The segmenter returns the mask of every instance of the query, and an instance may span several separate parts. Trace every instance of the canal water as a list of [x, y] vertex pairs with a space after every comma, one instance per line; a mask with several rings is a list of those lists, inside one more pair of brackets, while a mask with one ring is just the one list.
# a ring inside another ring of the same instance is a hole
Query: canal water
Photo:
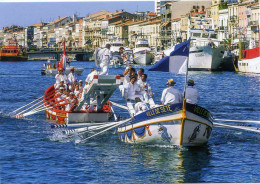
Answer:
[[[117, 135], [112, 131], [98, 137], [94, 138], [83, 144], [76, 144], [72, 141], [58, 141], [54, 137], [53, 131], [50, 127], [50, 123], [46, 120], [43, 112], [31, 116], [25, 119], [15, 119], [7, 115], [12, 111], [43, 95], [44, 91], [55, 82], [54, 77], [42, 76], [40, 71], [44, 62], [0, 62], [0, 183], [153, 183], [214, 182], [260, 182], [260, 141], [259, 134], [245, 132], [217, 127], [213, 129], [212, 135], [207, 145], [199, 148], [181, 148], [155, 145], [149, 146], [130, 145], [120, 142]], [[230, 72], [189, 72], [189, 78], [195, 79], [196, 87], [200, 93], [199, 105], [209, 110], [215, 118], [245, 120], [260, 120], [260, 75], [249, 75]], [[147, 71], [148, 67], [144, 67], [155, 95], [155, 102], [159, 102], [162, 90], [166, 87], [166, 80], [171, 77], [176, 81], [176, 88], [182, 90], [185, 76], [181, 75]], [[83, 75], [78, 78], [84, 80], [86, 76], [94, 66], [94, 62], [74, 62], [73, 65], [85, 68]], [[118, 89], [110, 99], [118, 103], [123, 103]], [[122, 73], [124, 69], [110, 69], [110, 74], [117, 74]], [[115, 111], [123, 117], [127, 117], [127, 113], [116, 107]], [[236, 125], [242, 123], [232, 123]], [[246, 125], [258, 126], [253, 124]]]

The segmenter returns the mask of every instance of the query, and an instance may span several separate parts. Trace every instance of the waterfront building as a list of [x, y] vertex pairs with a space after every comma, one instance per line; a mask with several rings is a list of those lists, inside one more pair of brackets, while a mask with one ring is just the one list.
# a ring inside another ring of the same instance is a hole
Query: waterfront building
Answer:
[[218, 23], [218, 27], [217, 25], [218, 29], [217, 33], [218, 35], [218, 40], [221, 41], [225, 40], [229, 38], [228, 31], [228, 10], [227, 8], [225, 9], [220, 9], [218, 13], [219, 14]]
[[248, 11], [249, 9], [251, 13], [250, 15], [249, 24], [251, 31], [251, 38], [250, 36], [251, 40], [250, 47], [252, 48], [256, 47], [260, 45], [259, 40], [260, 36], [259, 29], [259, 15], [260, 17], [259, 8], [259, 2], [257, 1], [254, 2], [256, 3], [250, 4], [248, 7]]
[[28, 48], [32, 47], [33, 43], [34, 30], [34, 26], [28, 26], [24, 29], [25, 39], [25, 47]]
[[162, 45], [161, 44], [159, 39], [159, 35], [160, 29], [161, 21], [159, 17], [158, 18], [154, 17], [154, 18], [147, 19], [142, 23], [139, 24], [141, 30], [141, 34], [140, 37], [145, 39], [148, 40], [150, 47], [154, 47]]
[[175, 44], [182, 42], [181, 29], [181, 18], [176, 18], [172, 20], [172, 27], [171, 25], [172, 33], [173, 45], [177, 45]]
[[194, 1], [190, 0], [174, 0], [173, 2], [172, 0], [171, 13], [172, 19], [180, 18], [181, 16], [182, 15], [188, 13], [193, 10], [197, 9], [200, 10], [205, 9], [205, 7], [210, 7], [211, 5], [211, 0], [198, 0]]
[[171, 8], [172, 4], [171, 2], [167, 2], [161, 6], [161, 23], [160, 38], [162, 45], [167, 48], [170, 47], [171, 47], [172, 43], [171, 30], [171, 21], [172, 17], [171, 12], [172, 14]]
[[154, 3], [155, 10], [154, 10], [158, 17], [159, 15], [160, 17], [160, 8], [161, 4], [160, 6], [161, 0], [155, 0], [155, 5]]
[[211, 18], [212, 18], [214, 22], [214, 26], [217, 30], [219, 17], [219, 12], [221, 1], [222, 0], [212, 0], [211, 7]]
[[229, 0], [227, 1], [228, 9], [228, 28], [229, 36], [232, 40], [236, 39], [239, 33], [238, 20], [238, 1], [236, 0]]

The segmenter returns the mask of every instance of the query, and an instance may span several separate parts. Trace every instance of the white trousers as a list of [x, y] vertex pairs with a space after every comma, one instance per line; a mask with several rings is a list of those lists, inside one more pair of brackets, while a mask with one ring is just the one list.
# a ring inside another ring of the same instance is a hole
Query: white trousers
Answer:
[[107, 64], [101, 63], [100, 66], [102, 71], [100, 71], [102, 72], [98, 74], [100, 75], [108, 75], [108, 69], [109, 65]]

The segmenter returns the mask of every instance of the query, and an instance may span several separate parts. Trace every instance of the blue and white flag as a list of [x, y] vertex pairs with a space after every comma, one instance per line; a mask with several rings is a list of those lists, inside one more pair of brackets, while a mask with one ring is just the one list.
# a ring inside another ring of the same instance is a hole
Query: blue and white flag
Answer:
[[158, 71], [176, 73], [181, 74], [185, 74], [187, 71], [187, 64], [189, 53], [190, 40], [188, 40], [186, 41], [176, 45], [174, 51], [173, 50], [170, 54], [170, 56], [167, 56], [162, 59], [148, 70], [151, 71]]

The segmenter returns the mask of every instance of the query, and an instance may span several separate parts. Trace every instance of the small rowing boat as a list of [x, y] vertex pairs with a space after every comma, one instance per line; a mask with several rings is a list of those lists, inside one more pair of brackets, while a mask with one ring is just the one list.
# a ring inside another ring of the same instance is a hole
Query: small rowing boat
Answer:
[[205, 144], [209, 139], [212, 131], [213, 125], [213, 120], [212, 116], [209, 111], [197, 105], [190, 104], [185, 102], [182, 104], [165, 105], [156, 107], [149, 110], [141, 113], [133, 117], [133, 120], [120, 125], [117, 132], [118, 132], [120, 140], [127, 143], [134, 143], [157, 144], [169, 145], [192, 146], [199, 146]]

